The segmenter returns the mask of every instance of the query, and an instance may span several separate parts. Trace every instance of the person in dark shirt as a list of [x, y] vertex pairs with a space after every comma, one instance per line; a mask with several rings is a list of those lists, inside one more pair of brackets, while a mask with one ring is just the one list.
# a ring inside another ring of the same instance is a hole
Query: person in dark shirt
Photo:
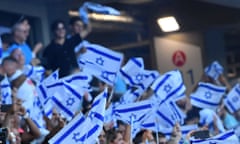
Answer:
[[45, 62], [44, 61], [44, 66], [45, 66], [47, 70], [51, 70], [53, 71], [59, 68], [61, 68], [62, 63], [63, 59], [62, 56], [64, 55], [63, 52], [63, 48], [66, 38], [66, 32], [65, 23], [61, 20], [57, 20], [52, 24], [51, 29], [54, 35], [54, 37], [50, 44], [45, 48], [43, 55]]
[[48, 45], [43, 54], [43, 56], [46, 60], [46, 68], [52, 70], [56, 70], [57, 68], [61, 69], [59, 71], [59, 76], [62, 77], [66, 76], [70, 74], [77, 69], [78, 69], [78, 65], [77, 63], [75, 54], [74, 49], [78, 44], [82, 42], [82, 36], [83, 38], [91, 31], [86, 32], [85, 28], [82, 29], [82, 30], [75, 33], [68, 39], [66, 39], [66, 32], [65, 25], [63, 21], [57, 20], [59, 21], [55, 21], [52, 25], [52, 30], [54, 34], [54, 38], [50, 44]]

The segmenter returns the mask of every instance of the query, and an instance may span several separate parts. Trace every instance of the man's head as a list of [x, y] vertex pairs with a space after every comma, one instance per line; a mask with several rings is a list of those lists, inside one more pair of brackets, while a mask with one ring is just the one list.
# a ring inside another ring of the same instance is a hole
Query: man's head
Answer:
[[11, 54], [11, 58], [12, 57], [17, 60], [17, 61], [20, 66], [20, 67], [24, 65], [25, 63], [25, 57], [21, 49], [20, 48], [16, 48], [11, 52], [10, 56]]
[[25, 24], [23, 23], [19, 23], [15, 24], [12, 31], [13, 33], [13, 37], [15, 41], [20, 42], [21, 42], [21, 43], [26, 41], [28, 36], [28, 30]]
[[71, 32], [73, 35], [78, 34], [82, 31], [84, 27], [84, 23], [82, 21], [79, 17], [72, 17], [70, 20], [69, 25], [70, 23], [70, 25]]
[[12, 39], [12, 35], [9, 33], [3, 33], [1, 36], [2, 43], [3, 47], [3, 50], [7, 50], [8, 46], [9, 47], [13, 40]]
[[51, 26], [51, 29], [54, 34], [55, 38], [65, 38], [66, 34], [66, 30], [65, 23], [61, 20], [57, 20], [53, 22]]
[[11, 57], [7, 57], [3, 59], [2, 63], [3, 71], [8, 75], [6, 76], [11, 76], [16, 72], [18, 68], [18, 64], [16, 60], [17, 59], [15, 59]]

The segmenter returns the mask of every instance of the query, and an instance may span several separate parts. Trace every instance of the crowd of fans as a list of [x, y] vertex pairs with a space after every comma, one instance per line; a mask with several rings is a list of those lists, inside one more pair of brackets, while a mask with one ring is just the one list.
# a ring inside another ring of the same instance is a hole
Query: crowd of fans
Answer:
[[[63, 20], [57, 20], [52, 24], [51, 28], [53, 35], [53, 39], [45, 49], [41, 43], [37, 43], [34, 47], [30, 47], [26, 42], [28, 38], [31, 27], [27, 18], [22, 18], [12, 27], [12, 33], [6, 33], [1, 35], [3, 45], [3, 49], [1, 67], [1, 77], [3, 82], [5, 75], [10, 83], [12, 94], [11, 92], [12, 101], [7, 104], [2, 97], [2, 102], [0, 116], [0, 122], [2, 129], [7, 128], [6, 142], [11, 144], [30, 143], [45, 143], [67, 124], [68, 122], [56, 109], [52, 109], [53, 113], [51, 119], [45, 116], [42, 118], [38, 118], [38, 120], [42, 119], [46, 128], [39, 128], [36, 122], [28, 112], [29, 108], [34, 108], [35, 98], [38, 94], [35, 87], [45, 78], [58, 68], [59, 70], [59, 76], [64, 77], [81, 71], [78, 66], [74, 49], [91, 31], [91, 24], [85, 25], [79, 17], [72, 17], [69, 23], [71, 32], [68, 36], [65, 23]], [[156, 133], [150, 130], [141, 130], [132, 140], [131, 135], [131, 126], [121, 121], [117, 121], [117, 127], [112, 123], [106, 124], [98, 137], [98, 143], [103, 144], [128, 144], [132, 143], [136, 144], [149, 143], [168, 144], [188, 143], [191, 136], [197, 131], [209, 130], [212, 137], [213, 136], [230, 129], [237, 129], [240, 121], [240, 112], [230, 113], [223, 103], [219, 105], [217, 110], [203, 109], [191, 105], [189, 96], [177, 101], [178, 106], [186, 113], [185, 125], [202, 123], [202, 115], [207, 115], [207, 121], [196, 130], [190, 132], [183, 138], [180, 124], [176, 123], [169, 138], [160, 132]], [[229, 92], [232, 86], [227, 81], [223, 74], [219, 77], [217, 81], [204, 74], [200, 81], [226, 86]], [[114, 98], [122, 95], [127, 90], [127, 86], [120, 77], [116, 82]], [[85, 114], [91, 107], [92, 99], [86, 95], [79, 111]], [[91, 95], [95, 96], [103, 90], [106, 85], [106, 83], [96, 80], [95, 84], [95, 88]], [[28, 76], [31, 71], [31, 66], [43, 72], [43, 75]], [[40, 51], [44, 52], [40, 58], [39, 55]], [[142, 99], [147, 99], [146, 93]], [[193, 91], [197, 90], [197, 85], [196, 87]], [[4, 138], [0, 137], [3, 142]]]

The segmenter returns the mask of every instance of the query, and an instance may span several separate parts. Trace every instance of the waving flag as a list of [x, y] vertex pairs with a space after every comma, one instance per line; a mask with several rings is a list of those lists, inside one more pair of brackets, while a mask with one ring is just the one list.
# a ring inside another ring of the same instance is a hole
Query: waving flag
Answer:
[[122, 54], [111, 50], [99, 45], [93, 44], [88, 44], [90, 45], [86, 45], [86, 47], [87, 51], [83, 54], [78, 57], [78, 64], [82, 66], [83, 70], [84, 71], [91, 74], [95, 76], [106, 83], [110, 85], [113, 85], [115, 82], [116, 77], [122, 63], [123, 57], [123, 55]]
[[184, 84], [183, 81], [180, 71], [176, 70], [168, 72], [161, 76], [153, 83], [151, 87], [152, 89], [159, 98], [164, 101], [172, 99], [174, 100], [179, 99], [179, 96], [184, 96], [184, 93], [186, 89]]
[[103, 126], [104, 117], [106, 102], [107, 93], [107, 89], [104, 89], [106, 90], [96, 97], [92, 105], [92, 107], [86, 119], [82, 114], [80, 114], [75, 118], [65, 127], [51, 139], [49, 141], [50, 144], [73, 143], [94, 143], [102, 130]]
[[131, 89], [126, 92], [125, 93], [121, 98], [120, 101], [121, 104], [133, 103], [134, 102], [144, 93], [144, 90], [140, 88], [137, 89], [133, 91], [131, 90], [133, 89]]
[[205, 71], [206, 75], [207, 75], [215, 80], [217, 80], [219, 76], [223, 73], [224, 69], [217, 61], [214, 61], [210, 66], [206, 67], [204, 71]]
[[76, 142], [79, 141], [83, 143], [92, 143], [96, 142], [97, 139], [103, 128], [105, 111], [107, 95], [107, 88], [105, 88], [104, 92], [103, 92], [95, 98], [93, 102], [92, 107], [84, 123], [83, 131], [81, 132], [81, 136], [79, 139], [75, 139]]
[[117, 10], [113, 8], [101, 5], [96, 3], [90, 2], [85, 2], [82, 7], [79, 8], [79, 12], [80, 16], [83, 20], [84, 23], [87, 24], [88, 24], [88, 11], [90, 10], [95, 12], [98, 13], [106, 14], [111, 15], [120, 15], [120, 12]]
[[231, 131], [228, 131], [224, 133], [222, 133], [218, 135], [205, 140], [199, 140], [199, 139], [197, 140], [193, 139], [191, 140], [191, 144], [239, 144], [239, 140], [237, 136], [236, 135], [233, 130], [229, 130]]
[[29, 78], [33, 80], [38, 84], [42, 81], [43, 81], [45, 74], [45, 69], [41, 66], [35, 66], [29, 65], [25, 65], [23, 69], [23, 73]]
[[12, 95], [11, 91], [11, 87], [7, 77], [5, 77], [1, 82], [1, 92], [2, 100], [2, 104], [12, 104], [12, 100], [11, 93]]
[[62, 87], [62, 89], [54, 93], [54, 94], [51, 99], [53, 103], [53, 104], [63, 115], [69, 119], [71, 119], [74, 115], [80, 108], [83, 98], [84, 93], [83, 90], [79, 89], [80, 88], [75, 88], [69, 84], [68, 83], [64, 83], [64, 87]]
[[238, 84], [236, 84], [228, 94], [226, 98], [224, 99], [224, 103], [225, 105], [231, 113], [233, 113], [240, 109], [240, 85]]
[[55, 82], [59, 77], [59, 73], [58, 72], [60, 71], [56, 70], [39, 84], [36, 89], [39, 97], [39, 99], [43, 106], [46, 106], [47, 102], [51, 97], [53, 94], [54, 93], [49, 94], [49, 91], [48, 91], [46, 86]]
[[152, 104], [153, 102], [149, 100], [143, 100], [145, 101], [135, 102], [136, 103], [123, 104], [117, 105], [113, 111], [114, 111], [114, 115], [117, 117], [115, 118], [129, 123], [130, 125], [131, 119], [132, 116], [134, 119], [134, 121], [136, 121], [142, 117], [147, 115], [152, 109]]
[[127, 63], [127, 64], [122, 67], [120, 71], [120, 73], [122, 76], [125, 82], [131, 86], [135, 87], [139, 87], [143, 89], [144, 90], [146, 90], [153, 82], [159, 75], [160, 74], [156, 71], [152, 71], [144, 70], [144, 66], [143, 59], [141, 58], [131, 58]]
[[196, 106], [197, 107], [203, 108], [216, 109], [218, 106], [221, 100], [221, 99], [225, 92], [226, 88], [224, 87], [218, 86], [208, 83], [199, 82], [197, 90], [193, 93], [192, 93], [190, 97], [191, 97], [191, 101], [192, 105]]
[[84, 121], [85, 121], [85, 118], [83, 114], [81, 113], [79, 113], [75, 118], [62, 129], [52, 138], [49, 140], [49, 144], [72, 144], [76, 143], [74, 139], [75, 138], [78, 136], [80, 136], [75, 133], [76, 132], [82, 129]]

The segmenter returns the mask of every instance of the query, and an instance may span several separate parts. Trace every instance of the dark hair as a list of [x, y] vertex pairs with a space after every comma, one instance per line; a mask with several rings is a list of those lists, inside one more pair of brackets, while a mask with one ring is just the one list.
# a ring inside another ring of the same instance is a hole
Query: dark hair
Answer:
[[2, 43], [6, 43], [10, 45], [13, 41], [13, 39], [11, 33], [3, 33], [1, 36]]
[[186, 117], [185, 122], [188, 121], [193, 120], [195, 118], [200, 118], [200, 114], [199, 113], [201, 109], [202, 108], [200, 108], [193, 106], [192, 105], [192, 109], [188, 111]]
[[63, 24], [65, 29], [65, 23], [63, 20], [55, 20], [51, 25], [51, 31], [54, 32], [58, 29], [58, 25], [61, 24]]
[[25, 15], [21, 15], [21, 16], [16, 23], [21, 23], [25, 21], [29, 21], [29, 20]]
[[113, 129], [109, 131], [108, 130], [107, 137], [108, 142], [113, 142], [117, 137], [118, 132], [120, 134], [122, 133], [116, 130]]
[[14, 58], [10, 56], [6, 57], [2, 60], [2, 64], [3, 66], [5, 62], [8, 61], [17, 63], [17, 60]]
[[81, 21], [83, 20], [79, 17], [72, 17], [69, 22], [69, 23], [71, 26], [74, 25], [77, 21]]

